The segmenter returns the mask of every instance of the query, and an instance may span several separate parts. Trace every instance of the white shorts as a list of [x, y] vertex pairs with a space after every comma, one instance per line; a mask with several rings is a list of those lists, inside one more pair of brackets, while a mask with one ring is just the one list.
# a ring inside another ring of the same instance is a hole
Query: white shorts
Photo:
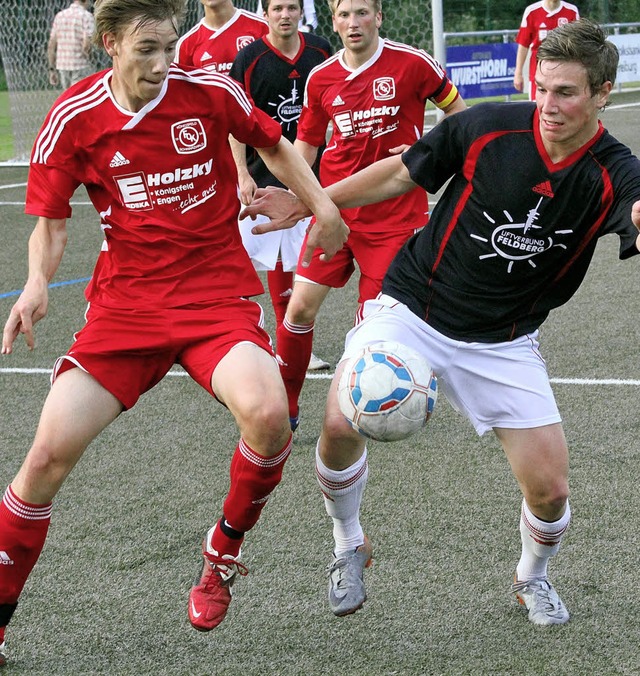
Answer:
[[450, 339], [429, 326], [405, 306], [388, 295], [381, 294], [375, 299], [366, 301], [363, 308], [364, 319], [346, 335], [344, 360], [366, 345], [383, 340], [394, 341], [405, 344], [425, 356], [438, 379], [438, 388], [456, 410], [467, 417], [480, 435], [494, 428], [528, 429], [558, 423], [561, 419], [539, 347], [537, 331], [508, 342], [492, 343], [468, 342]]
[[291, 228], [258, 235], [254, 235], [250, 230], [258, 224], [269, 222], [269, 217], [257, 216], [255, 220], [248, 218], [239, 221], [239, 227], [242, 238], [243, 244], [251, 259], [256, 270], [274, 270], [278, 259], [282, 260], [284, 271], [292, 271], [296, 269], [300, 252], [306, 231], [311, 219], [306, 217]]

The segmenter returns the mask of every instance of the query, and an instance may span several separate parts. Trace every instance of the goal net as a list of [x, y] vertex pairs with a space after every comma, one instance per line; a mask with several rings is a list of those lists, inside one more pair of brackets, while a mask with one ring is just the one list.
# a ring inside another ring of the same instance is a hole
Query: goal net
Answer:
[[[13, 157], [11, 161], [15, 163], [27, 163], [34, 140], [44, 118], [61, 90], [48, 84], [47, 44], [52, 23], [56, 13], [70, 4], [70, 0], [50, 0], [46, 2], [27, 2], [23, 0], [8, 0], [2, 4], [4, 9], [0, 30], [0, 50], [7, 80], [13, 136]], [[392, 39], [408, 43], [431, 51], [431, 3], [427, 0], [384, 0], [384, 18], [381, 34]], [[326, 0], [316, 0], [315, 5], [319, 24], [317, 32], [329, 39], [336, 50], [341, 46], [339, 40], [333, 32], [330, 12]], [[182, 29], [186, 31], [203, 17], [203, 12], [200, 0], [187, 0], [187, 14]], [[95, 70], [109, 66], [109, 62], [105, 54], [96, 50], [93, 55]], [[235, 0], [234, 6], [255, 12], [256, 0]]]

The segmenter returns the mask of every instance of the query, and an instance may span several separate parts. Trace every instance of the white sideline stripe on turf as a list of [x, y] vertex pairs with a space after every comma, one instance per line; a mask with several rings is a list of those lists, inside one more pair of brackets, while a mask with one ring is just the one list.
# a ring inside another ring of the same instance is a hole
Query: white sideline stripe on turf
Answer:
[[[555, 384], [586, 385], [609, 385], [632, 386], [640, 386], [640, 380], [628, 379], [602, 379], [580, 378], [551, 378], [550, 383]], [[0, 368], [0, 374], [45, 374], [50, 375], [53, 370], [44, 368]], [[306, 373], [306, 379], [329, 379], [333, 378], [334, 372], [329, 372], [325, 373]], [[187, 372], [181, 371], [169, 371], [166, 375], [179, 377], [188, 376]]]
[[22, 187], [26, 187], [27, 183], [25, 181], [24, 183], [12, 184], [4, 185], [0, 185], [0, 189], [10, 189]]
[[[26, 202], [22, 201], [0, 201], [0, 206], [20, 206], [24, 207]], [[71, 201], [69, 206], [93, 206], [91, 202], [87, 201]]]

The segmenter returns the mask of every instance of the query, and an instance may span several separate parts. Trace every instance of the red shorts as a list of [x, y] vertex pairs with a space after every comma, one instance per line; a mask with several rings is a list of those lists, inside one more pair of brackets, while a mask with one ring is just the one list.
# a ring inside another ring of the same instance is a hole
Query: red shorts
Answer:
[[158, 383], [175, 363], [180, 364], [194, 380], [214, 396], [211, 386], [211, 375], [219, 362], [237, 343], [250, 342], [273, 354], [270, 337], [263, 329], [263, 311], [258, 303], [245, 299], [221, 299], [214, 304], [161, 310], [124, 310], [90, 304], [86, 314], [86, 324], [74, 337], [75, 341], [66, 355], [59, 358], [54, 367], [52, 381], [63, 372], [77, 366], [91, 375], [120, 401], [126, 409], [131, 408], [142, 394]]
[[[354, 260], [358, 265], [360, 271], [358, 304], [362, 304], [367, 300], [375, 298], [381, 290], [383, 278], [393, 258], [409, 237], [421, 228], [391, 230], [383, 232], [350, 232], [346, 245], [329, 261], [320, 261], [321, 249], [315, 250], [309, 267], [303, 268], [299, 263], [296, 272], [296, 279], [304, 279], [333, 288], [343, 288], [351, 277], [355, 269]], [[302, 248], [304, 252], [307, 240], [306, 235]]]

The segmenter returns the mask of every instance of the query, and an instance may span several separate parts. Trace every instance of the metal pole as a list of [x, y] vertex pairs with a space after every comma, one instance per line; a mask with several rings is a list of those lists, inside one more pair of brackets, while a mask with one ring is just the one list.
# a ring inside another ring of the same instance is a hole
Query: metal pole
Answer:
[[[442, 0], [431, 0], [432, 4], [432, 20], [433, 34], [434, 56], [443, 66], [446, 66], [446, 48], [444, 36], [443, 7]], [[444, 114], [437, 108], [436, 115], [438, 121]]]

